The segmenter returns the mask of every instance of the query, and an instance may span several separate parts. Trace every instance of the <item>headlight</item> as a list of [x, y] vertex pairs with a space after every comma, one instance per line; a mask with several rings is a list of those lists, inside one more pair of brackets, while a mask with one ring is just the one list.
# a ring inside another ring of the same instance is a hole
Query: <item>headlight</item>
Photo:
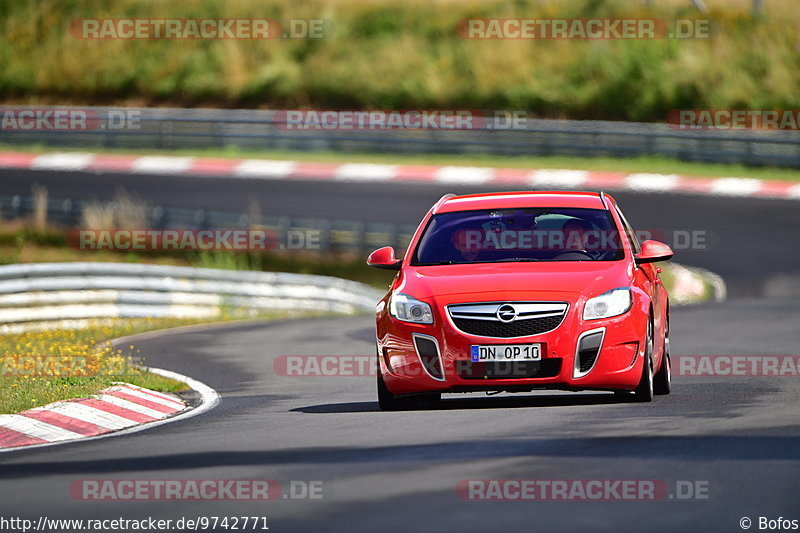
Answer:
[[429, 305], [405, 294], [399, 293], [394, 293], [390, 300], [390, 314], [395, 318], [402, 321], [415, 323], [428, 324], [433, 324], [433, 319], [432, 312]]
[[599, 296], [589, 299], [584, 307], [583, 320], [589, 320], [613, 317], [624, 313], [630, 309], [632, 304], [632, 298], [630, 289], [626, 288], [618, 288], [607, 292]]

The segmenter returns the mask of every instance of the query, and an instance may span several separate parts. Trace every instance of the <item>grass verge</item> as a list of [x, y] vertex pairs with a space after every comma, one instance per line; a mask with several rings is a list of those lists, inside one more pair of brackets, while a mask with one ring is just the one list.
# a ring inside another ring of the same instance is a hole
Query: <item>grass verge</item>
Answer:
[[[57, 329], [0, 336], [0, 414], [15, 413], [61, 400], [87, 397], [120, 381], [163, 392], [174, 392], [187, 388], [183, 383], [142, 370], [141, 365], [147, 364], [147, 356], [133, 345], [116, 350], [107, 342], [113, 339], [149, 331], [202, 323], [202, 320], [141, 318], [143, 319], [98, 319], [87, 329]], [[299, 313], [268, 313], [263, 318], [283, 318], [302, 315]], [[233, 319], [225, 316], [222, 320]]]

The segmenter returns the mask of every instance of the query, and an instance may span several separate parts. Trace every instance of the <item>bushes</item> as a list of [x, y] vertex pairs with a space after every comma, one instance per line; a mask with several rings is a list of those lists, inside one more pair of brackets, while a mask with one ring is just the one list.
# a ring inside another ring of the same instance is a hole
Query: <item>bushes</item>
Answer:
[[[750, 108], [800, 108], [800, 58], [796, 38], [800, 15], [793, 0], [769, 0], [763, 16], [753, 19], [747, 2], [708, 1], [717, 29], [713, 38], [693, 40], [539, 40], [461, 40], [452, 29], [459, 20], [471, 17], [573, 18], [585, 17], [656, 18], [667, 20], [699, 17], [687, 1], [639, 3], [616, 0], [533, 1], [440, 1], [342, 0], [332, 3], [319, 0], [243, 0], [222, 3], [212, 0], [169, 2], [126, 0], [0, 0], [0, 24], [7, 39], [0, 46], [0, 98], [29, 103], [50, 103], [251, 107], [442, 108], [514, 108], [549, 117], [661, 121], [670, 109], [683, 107]], [[322, 40], [80, 40], [69, 35], [70, 20], [102, 17], [328, 19], [336, 26], [332, 37]]]

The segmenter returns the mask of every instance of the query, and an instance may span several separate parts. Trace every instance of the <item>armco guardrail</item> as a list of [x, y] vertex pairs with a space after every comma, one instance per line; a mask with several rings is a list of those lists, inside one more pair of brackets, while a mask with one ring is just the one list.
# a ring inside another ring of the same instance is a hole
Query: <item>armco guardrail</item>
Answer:
[[360, 283], [327, 276], [265, 272], [233, 271], [199, 268], [117, 263], [44, 263], [0, 266], [0, 333], [6, 334], [33, 329], [52, 322], [98, 318], [137, 317], [211, 318], [219, 316], [226, 310], [246, 317], [273, 310], [302, 310], [353, 313], [373, 310], [381, 296], [381, 292]]
[[[5, 143], [31, 144], [36, 143], [58, 146], [156, 148], [225, 147], [313, 151], [420, 153], [485, 153], [507, 155], [554, 155], [627, 157], [653, 155], [683, 160], [799, 168], [800, 164], [800, 131], [772, 131], [676, 130], [665, 124], [601, 121], [580, 121], [527, 119], [522, 128], [508, 129], [492, 118], [488, 119], [489, 127], [478, 129], [380, 129], [358, 130], [286, 129], [285, 113], [261, 110], [183, 109], [82, 107], [94, 118], [86, 130], [1, 130], [0, 140]], [[132, 116], [135, 120], [127, 121], [121, 117]]]

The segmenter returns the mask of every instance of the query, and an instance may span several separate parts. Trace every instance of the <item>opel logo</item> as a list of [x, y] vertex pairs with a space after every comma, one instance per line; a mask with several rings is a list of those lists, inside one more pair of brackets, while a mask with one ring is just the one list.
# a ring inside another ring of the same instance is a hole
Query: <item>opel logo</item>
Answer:
[[509, 322], [514, 320], [517, 316], [517, 311], [512, 305], [508, 304], [504, 304], [499, 307], [496, 312], [496, 315], [499, 320], [503, 322]]

